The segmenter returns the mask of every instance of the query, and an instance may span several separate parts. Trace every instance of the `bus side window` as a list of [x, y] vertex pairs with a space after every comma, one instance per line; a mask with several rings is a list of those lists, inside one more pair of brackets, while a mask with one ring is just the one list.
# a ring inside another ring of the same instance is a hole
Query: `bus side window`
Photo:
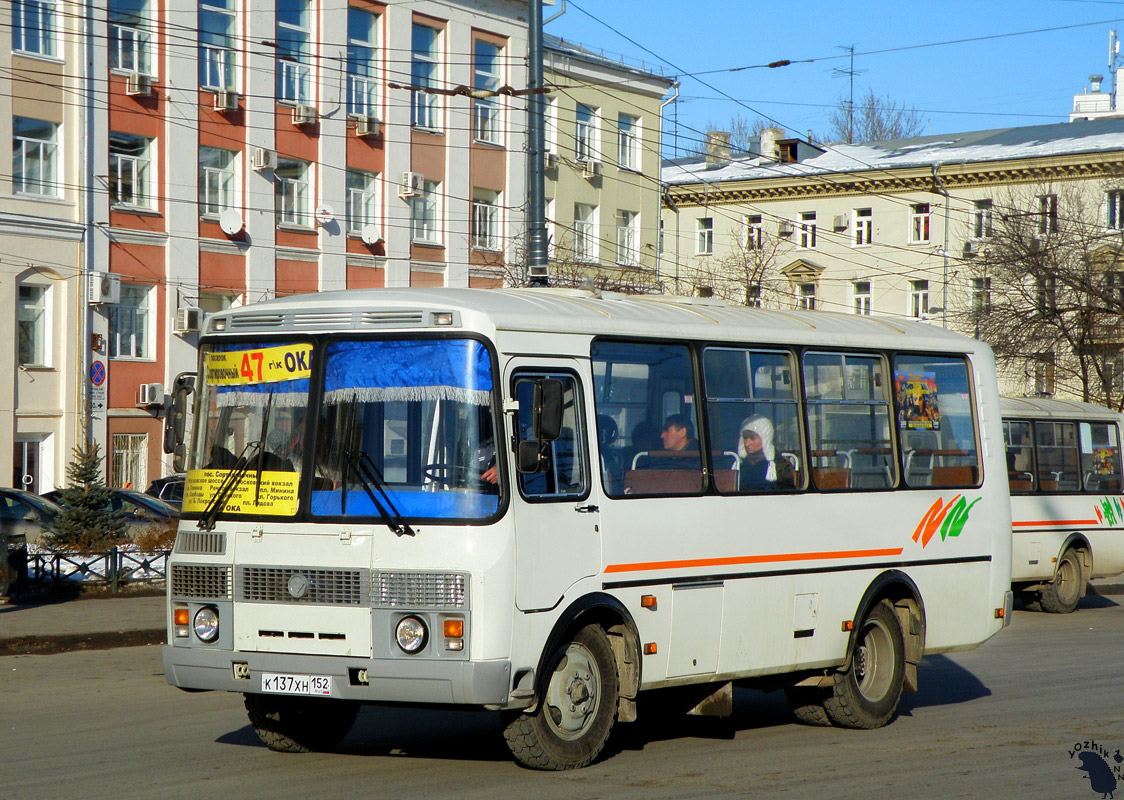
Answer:
[[1115, 494], [1121, 492], [1121, 471], [1120, 444], [1116, 425], [1109, 423], [1095, 423], [1081, 422], [1079, 426], [1080, 452], [1084, 491], [1092, 493]]
[[535, 380], [547, 377], [561, 381], [563, 389], [563, 408], [561, 433], [558, 439], [544, 443], [546, 468], [541, 472], [517, 475], [521, 495], [530, 499], [570, 498], [584, 495], [587, 490], [586, 450], [581, 411], [581, 395], [575, 376], [564, 373], [550, 374], [521, 372], [514, 378], [514, 393], [518, 406], [516, 438], [520, 440], [532, 438], [532, 417]]

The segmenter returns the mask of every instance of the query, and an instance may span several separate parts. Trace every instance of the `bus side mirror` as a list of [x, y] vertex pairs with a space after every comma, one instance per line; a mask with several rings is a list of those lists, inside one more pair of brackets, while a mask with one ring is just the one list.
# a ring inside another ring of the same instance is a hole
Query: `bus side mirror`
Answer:
[[556, 379], [546, 378], [536, 381], [534, 399], [533, 436], [540, 442], [557, 440], [561, 434], [562, 420], [562, 382]]
[[[187, 420], [191, 396], [194, 391], [195, 373], [183, 373], [176, 377], [172, 394], [171, 405], [165, 427], [164, 446], [164, 453], [180, 455], [184, 450], [183, 445], [185, 440]], [[178, 467], [176, 471], [183, 471]]]
[[186, 463], [186, 446], [181, 443], [175, 447], [173, 455], [173, 472], [184, 472]]
[[523, 440], [518, 443], [516, 457], [516, 469], [521, 474], [533, 474], [541, 471], [543, 461], [540, 443], [535, 440]]

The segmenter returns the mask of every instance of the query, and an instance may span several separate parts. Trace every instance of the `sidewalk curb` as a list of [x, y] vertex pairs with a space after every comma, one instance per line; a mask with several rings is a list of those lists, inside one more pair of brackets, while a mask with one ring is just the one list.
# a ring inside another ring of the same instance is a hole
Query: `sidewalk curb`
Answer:
[[164, 644], [166, 640], [166, 628], [136, 630], [13, 637], [0, 639], [0, 657], [19, 655], [47, 655], [80, 650], [100, 650], [124, 647]]
[[1091, 594], [1099, 596], [1107, 596], [1120, 595], [1124, 594], [1124, 583], [1113, 583], [1109, 584], [1104, 584], [1097, 586], [1091, 585], [1087, 585], [1087, 594]]

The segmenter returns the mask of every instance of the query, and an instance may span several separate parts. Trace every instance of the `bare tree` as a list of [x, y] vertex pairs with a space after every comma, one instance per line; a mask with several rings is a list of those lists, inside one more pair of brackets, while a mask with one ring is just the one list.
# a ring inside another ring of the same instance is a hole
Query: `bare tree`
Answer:
[[[550, 257], [550, 286], [565, 288], [585, 288], [629, 294], [650, 294], [663, 292], [663, 286], [656, 280], [651, 272], [638, 266], [618, 265], [608, 265], [580, 258], [575, 253], [572, 236], [564, 233], [553, 245]], [[501, 266], [504, 276], [504, 287], [525, 287], [530, 286], [525, 239], [521, 237], [516, 242], [511, 260]]]
[[1012, 191], [996, 208], [991, 235], [981, 253], [969, 260], [968, 269], [974, 290], [961, 309], [953, 310], [957, 326], [992, 345], [1001, 375], [1013, 384], [1025, 386], [1028, 394], [1065, 394], [1117, 409], [1124, 408], [1122, 380], [1124, 337], [1124, 257], [1120, 231], [1107, 229], [1099, 218], [1099, 207], [1074, 187], [1048, 188], [1040, 190]]
[[681, 293], [685, 293], [682, 284], [686, 283], [687, 291], [696, 294], [710, 294], [738, 304], [765, 307], [779, 307], [788, 295], [788, 282], [776, 271], [777, 255], [782, 240], [759, 227], [746, 226], [741, 230], [729, 255], [685, 265], [680, 273]]
[[856, 100], [852, 110], [849, 98], [841, 96], [828, 119], [829, 127], [826, 138], [814, 137], [820, 141], [848, 143], [889, 140], [919, 136], [924, 130], [922, 119], [915, 109], [896, 102], [889, 96], [876, 96], [872, 89], [867, 95]]

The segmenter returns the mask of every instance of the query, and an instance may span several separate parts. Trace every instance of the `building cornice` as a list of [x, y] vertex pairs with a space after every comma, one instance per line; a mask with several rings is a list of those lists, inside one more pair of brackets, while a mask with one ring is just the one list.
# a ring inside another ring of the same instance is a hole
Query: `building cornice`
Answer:
[[168, 234], [161, 232], [141, 230], [129, 228], [113, 227], [115, 228], [103, 228], [108, 236], [111, 242], [122, 244], [141, 245], [163, 247], [167, 245]]
[[241, 256], [245, 254], [249, 248], [249, 244], [208, 238], [200, 238], [198, 243], [200, 252], [204, 252], [217, 254]]
[[81, 241], [84, 233], [84, 226], [63, 220], [8, 213], [0, 213], [0, 235], [13, 235], [24, 237], [50, 239], [74, 242]]
[[283, 247], [275, 247], [276, 260], [296, 261], [314, 263], [319, 263], [320, 251], [301, 248]]

